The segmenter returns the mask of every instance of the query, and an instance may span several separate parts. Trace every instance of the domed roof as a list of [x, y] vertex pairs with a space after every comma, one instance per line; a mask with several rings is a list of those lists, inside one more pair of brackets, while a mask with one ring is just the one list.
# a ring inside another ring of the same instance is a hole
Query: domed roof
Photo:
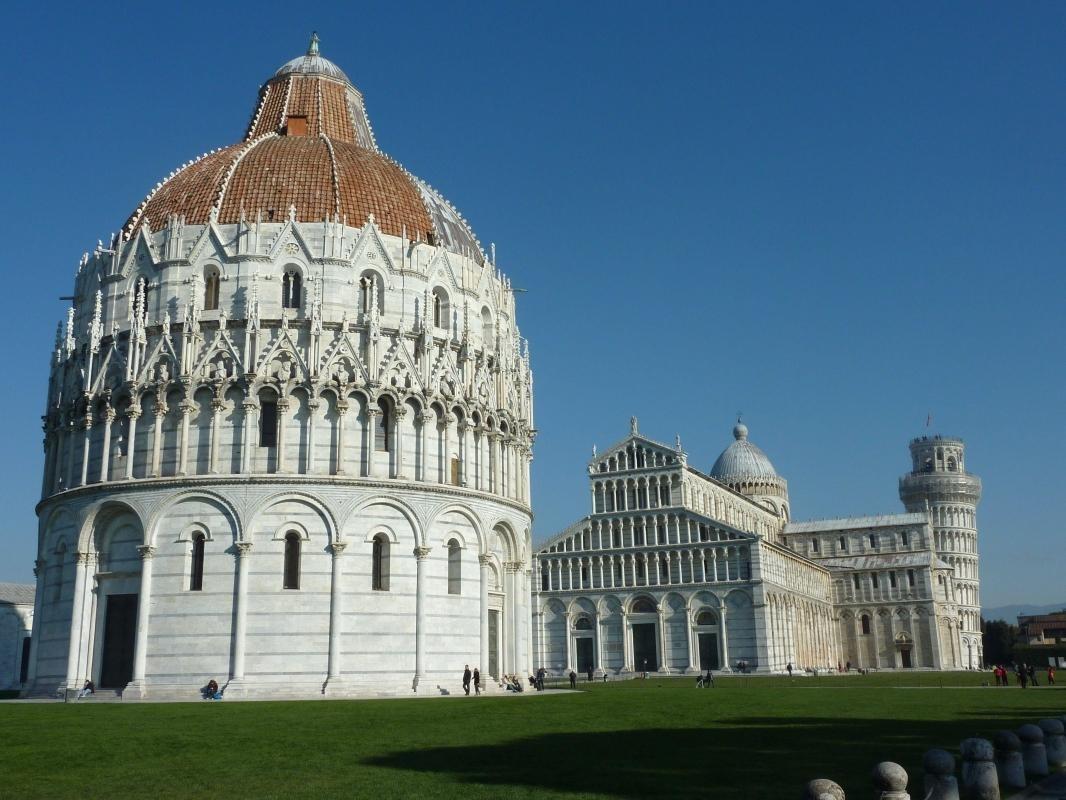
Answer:
[[761, 449], [748, 440], [748, 429], [740, 420], [732, 431], [735, 439], [721, 454], [713, 465], [709, 475], [725, 483], [738, 478], [779, 478], [771, 462]]
[[282, 221], [294, 207], [297, 222], [320, 222], [327, 218], [361, 227], [371, 215], [383, 233], [442, 245], [453, 252], [484, 260], [479, 241], [458, 211], [424, 181], [419, 180], [377, 148], [361, 95], [339, 68], [319, 54], [316, 34], [306, 55], [287, 62], [260, 89], [258, 103], [244, 140], [208, 153], [176, 170], [153, 189], [125, 224], [127, 237], [144, 224], [157, 231], [175, 214], [189, 224], [231, 224], [243, 220]]

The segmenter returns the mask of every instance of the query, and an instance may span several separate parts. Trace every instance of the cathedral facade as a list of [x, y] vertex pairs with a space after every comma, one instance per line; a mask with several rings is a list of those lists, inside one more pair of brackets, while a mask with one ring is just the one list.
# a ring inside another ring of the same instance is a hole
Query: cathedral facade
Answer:
[[28, 694], [76, 689], [86, 680], [130, 698], [188, 696], [213, 677], [233, 696], [429, 692], [467, 663], [494, 677], [531, 667], [529, 462], [534, 434], [529, 347], [519, 334], [511, 285], [454, 206], [379, 150], [359, 91], [337, 66], [320, 55], [316, 36], [306, 54], [286, 63], [261, 86], [244, 138], [183, 165], [154, 186], [116, 235], [80, 260], [69, 317], [57, 335], [44, 419], [45, 447]]
[[921, 437], [911, 442], [912, 470], [899, 481], [906, 514], [793, 522], [787, 484], [738, 421], [733, 440], [706, 474], [689, 465], [685, 450], [643, 437], [633, 419], [629, 436], [589, 461], [590, 513], [546, 543], [535, 555], [534, 642], [537, 663], [551, 670], [626, 676], [646, 672], [685, 674], [714, 670], [774, 673], [792, 670], [883, 669], [973, 669], [982, 665], [976, 517], [980, 480], [965, 470], [963, 441], [941, 437]]

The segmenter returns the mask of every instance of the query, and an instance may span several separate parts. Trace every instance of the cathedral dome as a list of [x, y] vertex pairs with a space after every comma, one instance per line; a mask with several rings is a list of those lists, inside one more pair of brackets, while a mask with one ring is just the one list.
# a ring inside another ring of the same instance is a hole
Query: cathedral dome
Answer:
[[777, 478], [778, 476], [770, 460], [761, 449], [748, 440], [748, 428], [739, 421], [732, 431], [736, 440], [724, 450], [713, 465], [710, 476], [727, 483], [736, 478]]
[[328, 218], [360, 226], [371, 216], [383, 233], [441, 245], [453, 252], [484, 260], [479, 241], [458, 211], [437, 192], [378, 150], [361, 95], [340, 68], [319, 54], [315, 35], [306, 54], [286, 62], [260, 89], [258, 101], [244, 140], [218, 149], [180, 167], [154, 188], [126, 222], [127, 237], [144, 224], [157, 231], [175, 216], [192, 225], [282, 221], [293, 213], [298, 222], [320, 222]]

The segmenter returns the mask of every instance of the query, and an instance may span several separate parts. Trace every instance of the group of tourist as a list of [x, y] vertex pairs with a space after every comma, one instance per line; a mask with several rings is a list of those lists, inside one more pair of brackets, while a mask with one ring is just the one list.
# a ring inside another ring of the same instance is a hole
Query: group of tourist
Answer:
[[481, 676], [479, 668], [476, 665], [472, 672], [468, 664], [465, 666], [462, 678], [462, 685], [465, 695], [470, 696], [471, 683], [473, 685], [476, 697], [481, 695]]
[[[1022, 688], [1030, 686], [1039, 686], [1036, 669], [1032, 664], [1012, 664], [1013, 670], [1017, 684]], [[996, 665], [993, 670], [997, 686], [1009, 686], [1009, 676], [1008, 669], [1002, 665]], [[1049, 665], [1046, 671], [1047, 683], [1050, 687], [1055, 685], [1055, 670], [1053, 665]]]

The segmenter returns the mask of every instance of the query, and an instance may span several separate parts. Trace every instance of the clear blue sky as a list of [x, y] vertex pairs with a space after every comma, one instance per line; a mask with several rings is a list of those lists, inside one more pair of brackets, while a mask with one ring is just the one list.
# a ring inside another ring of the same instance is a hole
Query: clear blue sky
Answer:
[[419, 3], [257, 3], [140, 5], [16, 3], [5, 9], [0, 213], [7, 306], [0, 319], [6, 352], [0, 410], [6, 433], [1, 477], [0, 580], [31, 580], [42, 453], [40, 423], [51, 343], [80, 254], [116, 229], [154, 183], [184, 160], [242, 137], [260, 83], [319, 31], [324, 55], [338, 63], [363, 90], [381, 147], [437, 187], [471, 219], [483, 242], [497, 242], [500, 266], [528, 293], [520, 296], [519, 321], [533, 348], [539, 433], [534, 462], [535, 532], [539, 541], [587, 511], [585, 465], [593, 442], [603, 447], [624, 435], [633, 413], [647, 434], [670, 442], [678, 431], [694, 465], [707, 469], [729, 440], [734, 414], [742, 408], [752, 436], [787, 478], [797, 519], [899, 510], [896, 478], [909, 467], [907, 443], [934, 413], [933, 430], [967, 439], [969, 468], [984, 478], [985, 498], [979, 512], [984, 604], [1065, 601], [1062, 512], [1066, 215], [1066, 5], [1049, 3], [1001, 4]]

